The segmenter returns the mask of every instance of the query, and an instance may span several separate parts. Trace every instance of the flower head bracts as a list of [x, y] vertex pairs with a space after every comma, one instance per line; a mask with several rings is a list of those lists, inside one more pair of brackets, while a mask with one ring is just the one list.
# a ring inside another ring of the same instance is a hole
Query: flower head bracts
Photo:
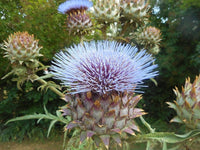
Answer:
[[55, 77], [57, 79], [61, 80], [64, 85], [71, 87], [71, 94], [86, 92], [91, 91], [96, 92], [102, 94], [106, 94], [112, 91], [123, 92], [125, 91], [130, 92], [134, 92], [135, 89], [138, 89], [142, 86], [143, 80], [155, 77], [157, 75], [157, 71], [153, 71], [158, 65], [152, 65], [154, 59], [148, 54], [143, 50], [139, 52], [137, 48], [133, 47], [130, 45], [121, 44], [116, 42], [105, 41], [101, 41], [95, 42], [93, 42], [76, 45], [66, 50], [69, 52], [62, 52], [58, 53], [54, 59], [52, 67], [51, 66], [52, 73]]
[[71, 10], [82, 9], [86, 10], [92, 6], [93, 5], [92, 2], [91, 2], [87, 0], [67, 0], [67, 1], [59, 5], [58, 10], [59, 12], [64, 14], [70, 12]]
[[34, 38], [34, 35], [31, 35], [27, 32], [15, 32], [15, 33], [10, 35], [7, 40], [8, 41], [4, 41], [4, 45], [3, 48], [5, 51], [5, 56], [3, 57], [7, 57], [11, 62], [12, 63], [17, 63], [22, 64], [23, 62], [27, 62], [31, 61], [32, 62], [38, 57], [43, 56], [39, 52], [42, 47], [38, 45], [38, 40]]

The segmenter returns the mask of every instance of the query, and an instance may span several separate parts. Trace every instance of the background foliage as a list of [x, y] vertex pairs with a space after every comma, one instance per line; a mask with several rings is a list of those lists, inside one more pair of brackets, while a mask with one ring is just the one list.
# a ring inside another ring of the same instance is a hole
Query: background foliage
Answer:
[[[165, 103], [165, 102], [174, 100], [175, 96], [172, 90], [176, 85], [180, 89], [183, 84], [186, 77], [190, 76], [193, 80], [195, 76], [199, 74], [200, 56], [200, 4], [198, 0], [180, 0], [176, 1], [172, 0], [150, 0], [153, 9], [151, 16], [152, 25], [160, 29], [162, 33], [161, 51], [156, 57], [160, 75], [156, 79], [159, 86], [155, 86], [150, 80], [149, 84], [149, 88], [144, 88], [145, 92], [143, 101], [140, 105], [150, 114], [145, 117], [149, 118], [148, 120], [156, 126], [163, 128], [159, 122], [162, 122], [167, 129], [168, 122], [174, 114], [173, 110], [169, 109]], [[49, 64], [55, 52], [74, 43], [78, 43], [78, 38], [69, 36], [65, 28], [65, 16], [57, 13], [57, 6], [65, 0], [0, 0], [0, 16], [1, 20], [0, 25], [0, 44], [12, 33], [19, 31], [27, 31], [35, 36], [39, 40], [39, 44], [43, 46], [41, 52], [44, 56], [41, 61], [46, 64]], [[21, 116], [25, 114], [31, 114], [35, 112], [39, 113], [43, 112], [43, 104], [46, 104], [49, 112], [53, 113], [59, 108], [57, 107], [63, 105], [62, 101], [53, 93], [50, 90], [45, 93], [41, 93], [37, 91], [38, 84], [34, 85], [30, 82], [26, 83], [23, 87], [24, 91], [19, 91], [14, 83], [8, 79], [6, 80], [0, 80], [0, 88], [1, 92], [0, 97], [0, 140], [23, 139], [25, 137], [31, 137], [36, 134], [41, 137], [45, 136], [49, 123], [44, 121], [37, 125], [36, 121], [30, 121], [16, 122], [5, 126], [4, 123], [8, 120], [14, 117]], [[10, 71], [9, 63], [3, 56], [3, 51], [1, 48], [0, 53], [0, 77], [1, 77]]]

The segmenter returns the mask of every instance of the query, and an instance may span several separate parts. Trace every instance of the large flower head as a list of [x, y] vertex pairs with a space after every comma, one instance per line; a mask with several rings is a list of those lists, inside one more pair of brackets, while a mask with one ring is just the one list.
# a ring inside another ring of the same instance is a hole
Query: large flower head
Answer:
[[92, 2], [91, 2], [87, 0], [69, 0], [59, 5], [58, 10], [59, 12], [63, 14], [67, 14], [67, 18], [66, 22], [67, 28], [68, 29], [70, 33], [76, 34], [80, 34], [81, 35], [87, 33], [91, 28], [92, 24], [91, 20], [89, 16], [86, 12], [86, 10], [87, 10], [92, 6]]
[[70, 48], [65, 52], [62, 51], [56, 55], [53, 62], [53, 66], [51, 67], [52, 73], [56, 78], [62, 81], [65, 86], [70, 86], [72, 94], [92, 91], [93, 92], [101, 94], [107, 94], [113, 91], [120, 92], [125, 92], [123, 91], [132, 92], [136, 91], [143, 85], [143, 80], [155, 77], [157, 75], [157, 71], [152, 71], [158, 66], [152, 63], [154, 60], [149, 53], [148, 55], [145, 50], [140, 51], [135, 47], [128, 44], [121, 44], [116, 42], [106, 41], [100, 41], [96, 42], [94, 41], [92, 42], [76, 45]]
[[73, 120], [65, 126], [67, 131], [75, 127], [79, 128], [81, 131], [80, 138], [80, 142], [82, 142], [87, 138], [92, 138], [97, 146], [103, 145], [108, 149], [110, 143], [116, 142], [117, 144], [122, 145], [121, 138], [121, 134], [125, 135], [128, 134], [135, 135], [135, 131], [139, 132], [139, 128], [135, 123], [133, 119], [146, 114], [143, 110], [135, 107], [142, 97], [133, 93], [134, 91], [142, 86], [143, 80], [151, 78], [157, 75], [157, 71], [152, 71], [158, 66], [152, 64], [154, 60], [151, 55], [146, 53], [144, 50], [140, 51], [136, 48], [129, 45], [121, 44], [116, 42], [104, 41], [100, 41], [96, 42], [95, 41], [87, 43], [87, 42], [77, 45], [70, 48], [65, 52], [58, 53], [55, 57], [51, 68], [52, 72], [56, 78], [61, 80], [64, 85], [71, 87], [71, 96], [66, 95], [67, 106], [62, 107], [63, 116], [70, 116]]

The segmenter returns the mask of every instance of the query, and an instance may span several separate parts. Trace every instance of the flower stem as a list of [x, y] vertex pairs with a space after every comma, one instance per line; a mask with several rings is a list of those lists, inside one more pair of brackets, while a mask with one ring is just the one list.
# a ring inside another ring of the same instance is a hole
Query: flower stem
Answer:
[[[62, 92], [56, 89], [56, 88], [52, 86], [48, 87], [55, 93], [59, 96], [60, 96], [60, 97], [62, 100], [65, 96]], [[38, 81], [39, 82], [44, 85], [48, 83], [44, 80], [39, 78], [39, 76], [35, 75], [34, 74], [33, 79]]]
[[103, 39], [106, 40], [107, 36], [106, 29], [107, 31], [107, 25], [105, 24], [103, 24], [103, 27], [101, 29], [103, 35]]

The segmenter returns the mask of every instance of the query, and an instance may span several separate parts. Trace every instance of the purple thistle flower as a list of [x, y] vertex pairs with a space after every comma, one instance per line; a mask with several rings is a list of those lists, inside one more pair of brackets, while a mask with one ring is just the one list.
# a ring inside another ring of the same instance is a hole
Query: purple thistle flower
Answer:
[[59, 12], [64, 14], [70, 12], [71, 10], [82, 9], [86, 10], [91, 7], [92, 7], [93, 3], [87, 0], [67, 0], [67, 1], [59, 5], [58, 10]]
[[122, 92], [126, 91], [129, 92], [133, 92], [138, 89], [143, 86], [143, 80], [155, 77], [157, 75], [157, 71], [153, 71], [158, 65], [153, 64], [154, 60], [151, 54], [147, 54], [145, 50], [140, 51], [135, 47], [128, 44], [122, 44], [112, 41], [100, 41], [96, 42], [94, 41], [92, 42], [86, 42], [83, 44], [75, 45], [67, 50], [67, 52], [62, 51], [56, 54], [54, 58], [53, 64], [51, 67], [51, 72], [55, 77], [57, 79], [61, 80], [63, 85], [71, 87], [71, 94], [93, 91], [102, 94], [106, 94], [113, 91]]

